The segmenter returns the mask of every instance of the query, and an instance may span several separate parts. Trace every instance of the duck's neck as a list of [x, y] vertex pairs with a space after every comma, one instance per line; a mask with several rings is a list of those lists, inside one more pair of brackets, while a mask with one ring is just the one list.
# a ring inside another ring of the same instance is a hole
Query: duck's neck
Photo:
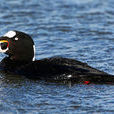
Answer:
[[28, 61], [30, 62], [26, 61], [21, 61], [11, 60], [10, 57], [6, 57], [1, 61], [0, 65], [1, 69], [11, 71], [13, 71], [24, 65], [28, 64], [33, 61]]

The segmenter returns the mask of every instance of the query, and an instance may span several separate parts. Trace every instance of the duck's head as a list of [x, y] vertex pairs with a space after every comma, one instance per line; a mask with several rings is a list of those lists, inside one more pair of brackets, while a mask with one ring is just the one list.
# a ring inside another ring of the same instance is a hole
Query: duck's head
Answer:
[[7, 54], [11, 60], [18, 61], [27, 61], [25, 62], [34, 61], [35, 59], [35, 47], [34, 43], [32, 39], [28, 34], [18, 31], [10, 31], [8, 32], [4, 35], [1, 37], [0, 38], [0, 52]]

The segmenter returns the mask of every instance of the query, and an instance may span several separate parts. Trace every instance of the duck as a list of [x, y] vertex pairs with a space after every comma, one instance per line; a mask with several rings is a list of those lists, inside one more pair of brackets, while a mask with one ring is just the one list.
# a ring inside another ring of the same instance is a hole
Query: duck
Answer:
[[91, 84], [89, 83], [98, 84], [114, 84], [114, 75], [109, 74], [105, 72], [92, 67], [88, 65], [88, 64], [74, 59], [61, 57], [55, 57], [45, 58], [40, 60], [36, 60], [35, 55], [35, 45], [33, 40], [29, 34], [19, 31], [15, 30], [13, 30], [6, 33], [2, 36], [0, 38], [0, 53], [4, 53], [8, 56], [6, 56], [1, 60], [0, 65], [0, 71], [3, 71], [9, 73], [21, 75], [26, 77], [26, 78], [38, 80], [53, 80], [57, 81], [68, 80], [72, 81], [76, 83], [82, 83]]

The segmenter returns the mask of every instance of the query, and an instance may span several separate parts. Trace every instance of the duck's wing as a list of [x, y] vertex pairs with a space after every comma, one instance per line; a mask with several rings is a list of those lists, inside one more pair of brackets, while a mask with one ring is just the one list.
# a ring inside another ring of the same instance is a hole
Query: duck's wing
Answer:
[[24, 75], [28, 76], [30, 78], [47, 79], [63, 80], [65, 79], [79, 81], [84, 81], [88, 80], [92, 82], [110, 82], [110, 81], [114, 83], [114, 76], [110, 75], [109, 74], [104, 72], [91, 67], [85, 63], [83, 63], [79, 61], [72, 59], [63, 58], [59, 57], [52, 57], [54, 58], [49, 58], [35, 61], [31, 63], [26, 65], [27, 66], [22, 67], [17, 71], [21, 72]]

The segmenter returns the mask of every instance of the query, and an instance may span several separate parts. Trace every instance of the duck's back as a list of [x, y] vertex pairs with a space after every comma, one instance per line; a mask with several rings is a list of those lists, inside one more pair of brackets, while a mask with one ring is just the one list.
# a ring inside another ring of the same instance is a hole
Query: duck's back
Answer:
[[105, 83], [109, 82], [114, 83], [114, 76], [110, 75], [106, 73], [91, 67], [85, 63], [83, 63], [79, 61], [72, 59], [57, 57], [51, 57], [53, 58], [48, 58], [40, 60], [38, 60], [23, 66], [19, 68], [18, 67], [17, 73], [21, 73], [21, 74], [26, 76], [30, 78], [36, 79], [43, 79], [60, 80], [72, 80], [77, 82], [90, 81], [93, 83]]

